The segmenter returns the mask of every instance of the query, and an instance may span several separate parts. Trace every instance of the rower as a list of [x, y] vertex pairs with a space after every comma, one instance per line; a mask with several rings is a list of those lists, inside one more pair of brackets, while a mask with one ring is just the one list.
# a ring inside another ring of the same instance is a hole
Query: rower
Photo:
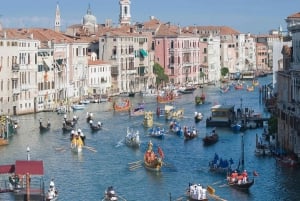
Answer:
[[78, 129], [78, 134], [82, 140], [83, 144], [84, 146], [85, 144], [85, 136], [81, 130], [82, 129]]
[[55, 186], [54, 179], [51, 179], [50, 184], [50, 189], [53, 190], [55, 189]]

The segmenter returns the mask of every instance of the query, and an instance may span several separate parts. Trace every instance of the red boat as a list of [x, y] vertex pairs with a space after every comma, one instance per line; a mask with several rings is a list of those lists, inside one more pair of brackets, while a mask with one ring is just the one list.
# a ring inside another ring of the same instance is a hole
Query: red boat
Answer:
[[126, 111], [130, 111], [131, 104], [130, 103], [129, 99], [126, 99], [121, 102], [119, 103], [114, 102], [113, 105], [114, 112], [115, 111], [119, 112]]
[[166, 95], [158, 95], [157, 98], [157, 102], [160, 103], [166, 103], [173, 102], [175, 98], [172, 92], [169, 92], [171, 93], [167, 93]]

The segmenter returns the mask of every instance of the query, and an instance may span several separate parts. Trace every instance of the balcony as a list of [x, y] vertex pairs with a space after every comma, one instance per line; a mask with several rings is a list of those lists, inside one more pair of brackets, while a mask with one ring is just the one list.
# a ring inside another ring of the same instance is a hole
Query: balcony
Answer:
[[137, 72], [137, 70], [135, 69], [131, 70], [124, 70], [122, 71], [122, 75], [126, 75], [127, 73], [127, 75], [136, 74]]
[[20, 69], [20, 65], [18, 64], [12, 64], [12, 71], [19, 71]]
[[20, 89], [19, 88], [15, 88], [14, 90], [13, 88], [13, 95], [17, 95], [20, 94]]
[[119, 72], [118, 67], [111, 67], [111, 75], [119, 75]]

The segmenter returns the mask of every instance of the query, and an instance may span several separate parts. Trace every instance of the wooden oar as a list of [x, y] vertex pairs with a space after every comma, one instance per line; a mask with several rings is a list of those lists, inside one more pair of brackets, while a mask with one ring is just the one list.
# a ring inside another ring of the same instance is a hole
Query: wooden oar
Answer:
[[129, 169], [134, 168], [142, 165], [140, 164], [135, 164], [137, 165], [133, 165], [129, 167]]
[[129, 170], [134, 170], [143, 166], [139, 165], [138, 166], [130, 167]]
[[56, 146], [55, 151], [62, 151], [60, 152], [65, 151], [65, 148], [63, 147], [57, 147]]
[[95, 149], [95, 148], [87, 146], [85, 146], [83, 147], [91, 151], [96, 152], [98, 151]]
[[224, 199], [217, 195], [212, 194], [208, 194], [208, 197], [210, 197], [215, 200], [224, 201], [228, 201]]
[[131, 162], [127, 164], [132, 164], [141, 163], [143, 161], [141, 160], [133, 162]]

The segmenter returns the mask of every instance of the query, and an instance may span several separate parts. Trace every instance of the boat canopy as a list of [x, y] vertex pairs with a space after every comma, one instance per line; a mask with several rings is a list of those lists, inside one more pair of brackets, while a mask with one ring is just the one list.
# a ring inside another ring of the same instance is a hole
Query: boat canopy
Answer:
[[44, 175], [44, 172], [43, 161], [31, 160], [17, 160], [15, 166], [15, 173], [23, 175], [29, 173], [31, 175]]
[[0, 168], [0, 174], [12, 174], [15, 170], [15, 165], [13, 164], [9, 165], [1, 165]]

